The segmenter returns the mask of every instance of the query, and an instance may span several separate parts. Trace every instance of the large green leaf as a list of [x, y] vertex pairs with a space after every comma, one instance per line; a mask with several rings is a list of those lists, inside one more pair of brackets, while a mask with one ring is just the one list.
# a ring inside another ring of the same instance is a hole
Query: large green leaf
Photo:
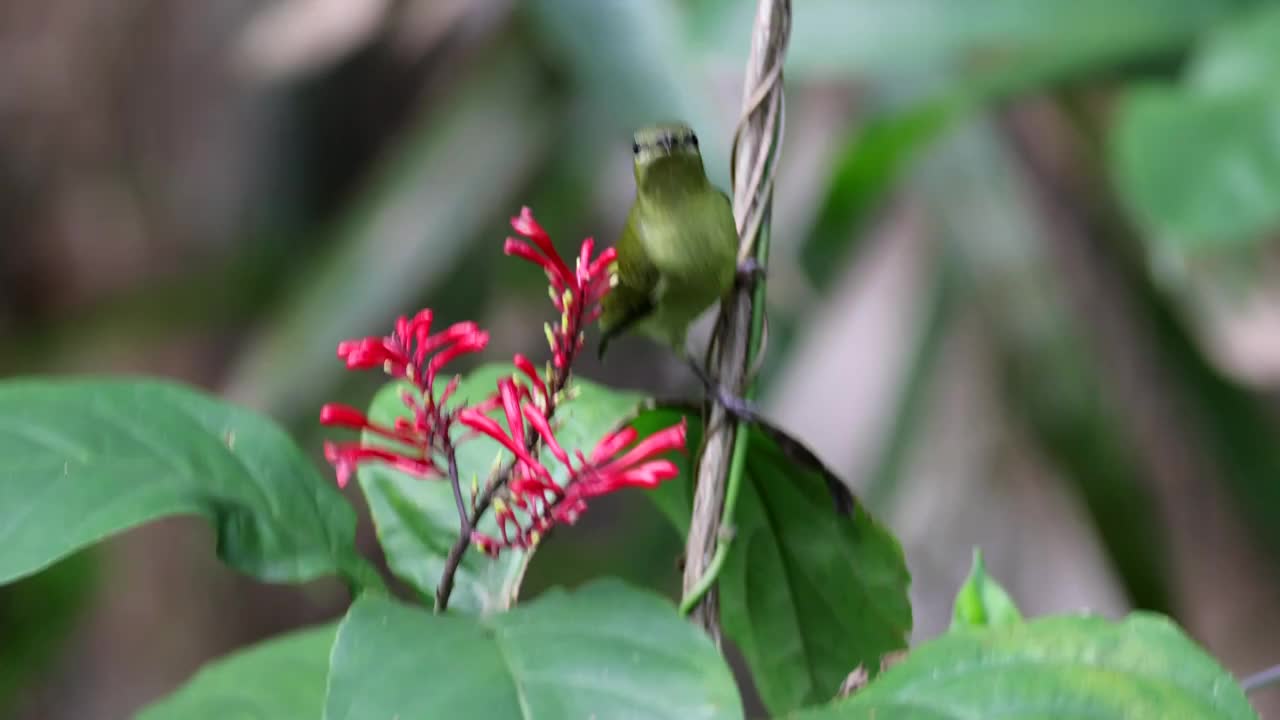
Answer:
[[1242, 16], [1208, 36], [1182, 87], [1144, 87], [1131, 92], [1121, 105], [1110, 148], [1112, 169], [1118, 188], [1133, 213], [1152, 235], [1185, 250], [1198, 250], [1258, 241], [1280, 230], [1280, 62], [1274, 49], [1280, 46], [1280, 8], [1270, 6]]
[[546, 718], [631, 718], [684, 720], [743, 717], [741, 702], [729, 669], [706, 636], [680, 618], [665, 600], [614, 581], [598, 581], [569, 594], [556, 589], [513, 611], [485, 617], [434, 615], [373, 594], [357, 601], [342, 624], [332, 657], [325, 720], [460, 718], [482, 717], [491, 720]]
[[206, 665], [189, 681], [172, 695], [147, 707], [137, 716], [137, 720], [318, 720], [322, 717], [330, 652], [337, 632], [337, 623], [296, 631], [237, 652]]
[[4, 640], [0, 645], [0, 717], [5, 717], [15, 699], [21, 706], [23, 689], [33, 686], [32, 680], [39, 677], [58, 656], [76, 627], [76, 622], [89, 605], [98, 576], [97, 558], [89, 551], [70, 556], [52, 567], [7, 586], [0, 587], [0, 626], [3, 630]]
[[[371, 465], [361, 468], [359, 476], [391, 570], [426, 595], [434, 595], [448, 552], [458, 538], [459, 522], [453, 493], [447, 482], [418, 480], [384, 466]], [[634, 413], [642, 398], [635, 394], [615, 391], [586, 381], [574, 381], [582, 393], [575, 400], [561, 405], [556, 412], [557, 438], [566, 451], [588, 450], [622, 419]], [[512, 604], [524, 560], [522, 552], [510, 551], [493, 560], [478, 552], [468, 552], [458, 570], [450, 608], [485, 613], [505, 609]], [[483, 487], [498, 457], [509, 457], [494, 440], [481, 436], [466, 441], [458, 447], [459, 476], [469, 493], [473, 480]], [[466, 376], [455, 396], [457, 402], [478, 401], [495, 393], [497, 380], [514, 372], [512, 365], [494, 364], [481, 367]], [[388, 384], [375, 396], [370, 413], [371, 419], [388, 424], [407, 413], [400, 397], [406, 386], [398, 382]], [[497, 529], [488, 515], [480, 529], [493, 535]], [[556, 462], [547, 461], [561, 481], [564, 474]]]
[[[742, 650], [765, 704], [776, 714], [832, 698], [847, 675], [859, 665], [875, 669], [883, 655], [905, 647], [912, 620], [908, 594], [909, 576], [899, 543], [856, 502], [844, 513], [838, 512], [832, 485], [840, 483], [808, 451], [776, 429], [757, 425], [751, 431], [745, 482], [737, 503], [731, 550], [718, 582], [722, 629]], [[683, 533], [687, 530], [693, 489], [686, 473], [649, 494]], [[657, 408], [646, 411], [632, 422], [644, 433], [675, 423], [683, 412], [677, 408]], [[695, 447], [702, 433], [698, 416], [689, 416], [689, 447]]]
[[355, 514], [333, 485], [274, 423], [263, 417], [175, 383], [147, 380], [17, 380], [0, 383], [0, 564], [0, 584], [28, 575], [83, 547], [126, 529], [169, 514], [200, 514], [215, 526], [218, 555], [231, 566], [268, 581], [298, 582], [337, 572], [358, 583], [376, 582], [376, 575], [354, 550]]
[[1233, 677], [1161, 615], [1136, 614], [1119, 623], [1088, 616], [1052, 617], [1024, 624], [953, 632], [912, 650], [908, 657], [848, 700], [795, 716], [797, 720], [851, 720], [892, 718], [896, 720], [969, 720], [975, 718], [1088, 718], [1095, 720], [1241, 720], [1257, 718]]

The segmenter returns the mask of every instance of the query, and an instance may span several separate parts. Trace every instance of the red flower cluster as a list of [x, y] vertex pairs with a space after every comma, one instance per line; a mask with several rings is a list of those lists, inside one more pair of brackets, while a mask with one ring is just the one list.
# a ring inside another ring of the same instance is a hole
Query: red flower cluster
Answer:
[[555, 307], [562, 315], [558, 326], [547, 325], [546, 330], [555, 368], [563, 370], [568, 368], [583, 346], [585, 327], [598, 318], [601, 312], [600, 302], [611, 288], [611, 276], [607, 268], [616, 261], [616, 249], [608, 248], [592, 261], [594, 238], [586, 238], [582, 244], [575, 270], [571, 270], [552, 244], [547, 233], [535, 220], [528, 207], [524, 207], [519, 216], [512, 219], [512, 228], [525, 239], [507, 238], [503, 248], [506, 254], [523, 258], [543, 267], [550, 282], [550, 296]]
[[391, 336], [342, 341], [336, 350], [350, 370], [380, 368], [393, 377], [405, 377], [413, 383], [416, 393], [404, 393], [403, 402], [410, 411], [410, 418], [398, 418], [391, 428], [370, 421], [360, 410], [340, 404], [328, 404], [321, 408], [320, 422], [324, 425], [367, 430], [395, 443], [392, 447], [371, 446], [361, 441], [325, 444], [325, 458], [335, 466], [339, 486], [344, 488], [358, 463], [377, 460], [419, 478], [446, 477], [448, 473], [438, 465], [437, 455], [447, 450], [450, 415], [444, 405], [458, 386], [456, 375], [437, 398], [434, 389], [435, 378], [444, 366], [461, 355], [480, 351], [487, 345], [490, 335], [471, 322], [456, 323], [438, 334], [431, 334], [432, 310], [424, 309], [410, 319], [401, 315]]
[[[587, 457], [580, 450], [575, 452], [576, 464], [558, 442], [548, 419], [530, 393], [524, 392], [509, 378], [498, 383], [500, 403], [511, 431], [504, 431], [498, 423], [477, 409], [469, 408], [459, 412], [459, 422], [496, 440], [515, 456], [516, 462], [506, 489], [506, 498], [493, 504], [500, 535], [500, 540], [474, 531], [471, 538], [488, 554], [495, 556], [502, 547], [527, 548], [536, 544], [551, 526], [558, 522], [573, 524], [586, 508], [586, 500], [627, 487], [651, 488], [678, 475], [678, 469], [672, 461], [655, 458], [672, 450], [684, 450], [686, 440], [686, 423], [683, 419], [678, 424], [651, 435], [624, 452], [637, 438], [637, 432], [630, 427], [605, 436]], [[552, 472], [529, 451], [525, 426], [526, 422], [567, 472], [567, 481], [561, 485], [552, 478]]]
[[[456, 375], [437, 396], [434, 381], [446, 365], [457, 357], [484, 349], [490, 337], [474, 323], [462, 321], [432, 335], [432, 312], [425, 309], [412, 318], [400, 317], [391, 335], [343, 341], [337, 351], [350, 370], [380, 368], [393, 377], [409, 379], [414, 388], [401, 396], [409, 414], [389, 426], [373, 422], [363, 413], [346, 405], [328, 404], [321, 409], [321, 424], [365, 431], [379, 440], [325, 444], [326, 458], [334, 465], [339, 486], [345, 486], [357, 465], [367, 462], [385, 463], [416, 478], [446, 478], [457, 485], [447, 466], [457, 444], [480, 433], [496, 439], [516, 458], [502, 488], [492, 498], [500, 539], [473, 532], [470, 539], [493, 556], [503, 547], [531, 547], [557, 522], [573, 523], [586, 508], [586, 500], [625, 487], [653, 487], [679, 473], [674, 464], [657, 456], [685, 447], [686, 430], [684, 421], [635, 443], [638, 433], [630, 428], [605, 436], [588, 456], [577, 450], [572, 458], [557, 441], [550, 420], [568, 382], [573, 361], [583, 346], [585, 326], [599, 317], [601, 301], [611, 288], [609, 268], [617, 254], [609, 248], [593, 259], [594, 240], [584, 240], [576, 266], [572, 271], [526, 207], [511, 225], [522, 239], [507, 238], [503, 252], [539, 264], [549, 277], [552, 302], [561, 314], [559, 324], [546, 326], [553, 365], [543, 377], [529, 359], [517, 353], [513, 360], [516, 373], [499, 381], [495, 396], [470, 406], [448, 407], [448, 401], [459, 385]], [[566, 470], [565, 482], [554, 481], [551, 471], [537, 459], [540, 445], [548, 449]], [[502, 410], [507, 430], [487, 414]], [[460, 518], [464, 530], [471, 529], [468, 517]], [[471, 432], [453, 433], [455, 423]]]

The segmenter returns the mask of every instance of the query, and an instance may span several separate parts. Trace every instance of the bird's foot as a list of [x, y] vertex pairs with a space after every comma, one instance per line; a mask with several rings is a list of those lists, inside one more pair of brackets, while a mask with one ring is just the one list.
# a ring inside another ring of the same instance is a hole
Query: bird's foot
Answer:
[[739, 285], [749, 288], [754, 288], [755, 284], [766, 276], [766, 269], [753, 257], [748, 257], [739, 263], [736, 270], [736, 280]]
[[714, 400], [717, 404], [724, 408], [727, 414], [736, 420], [748, 423], [759, 423], [762, 417], [752, 402], [734, 394], [712, 379], [699, 362], [690, 355], [685, 359], [703, 385], [705, 390]]

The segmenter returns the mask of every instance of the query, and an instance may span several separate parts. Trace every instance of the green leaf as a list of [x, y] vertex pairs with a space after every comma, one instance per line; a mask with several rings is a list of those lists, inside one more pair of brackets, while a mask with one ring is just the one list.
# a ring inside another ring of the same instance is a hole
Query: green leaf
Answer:
[[[433, 596], [449, 550], [458, 539], [459, 523], [454, 497], [447, 481], [419, 480], [384, 466], [372, 465], [360, 468], [359, 478], [391, 570], [426, 596]], [[556, 409], [557, 438], [566, 451], [590, 450], [603, 435], [636, 410], [642, 399], [636, 394], [614, 391], [587, 381], [575, 380], [581, 395]], [[522, 552], [508, 551], [495, 560], [476, 552], [467, 552], [457, 572], [450, 608], [485, 613], [506, 609], [512, 605], [525, 562]], [[510, 458], [497, 442], [483, 436], [468, 440], [458, 447], [459, 475], [467, 498], [473, 481], [483, 487], [498, 457]], [[465, 377], [455, 396], [457, 403], [482, 400], [495, 392], [497, 380], [514, 372], [512, 365], [492, 364], [477, 369]], [[387, 424], [408, 414], [400, 398], [406, 386], [399, 382], [387, 384], [375, 397], [369, 414], [372, 421]], [[485, 515], [480, 531], [497, 534], [491, 515]], [[548, 466], [558, 480], [563, 480], [563, 469], [548, 457]]]
[[38, 678], [59, 655], [81, 616], [88, 606], [98, 577], [98, 560], [91, 551], [73, 554], [52, 567], [7, 586], [0, 587], [0, 628], [4, 628], [4, 641], [0, 645], [0, 717], [7, 717], [6, 713], [15, 697], [21, 702], [23, 689], [30, 686], [32, 679]]
[[1004, 589], [994, 580], [987, 576], [980, 549], [975, 547], [970, 575], [960, 589], [955, 600], [951, 629], [993, 627], [1019, 623], [1023, 620], [1021, 614], [1013, 601]]
[[1136, 608], [1161, 611], [1170, 607], [1164, 536], [1157, 518], [1149, 511], [1154, 501], [1149, 489], [1155, 486], [1123, 426], [1118, 398], [1105, 391], [1107, 368], [1090, 348], [1082, 323], [1092, 320], [1075, 312], [1065, 297], [1061, 264], [1046, 242], [1027, 242], [1042, 233], [1041, 219], [1018, 195], [1025, 178], [994, 123], [984, 120], [959, 128], [941, 143], [919, 170], [927, 225], [937, 229], [937, 239], [960, 270], [965, 300], [982, 315], [989, 329], [1000, 377], [999, 392], [1016, 422], [1026, 424], [1029, 439], [1075, 488], [1088, 506], [1094, 525]]
[[1192, 251], [1254, 243], [1280, 227], [1280, 90], [1272, 89], [1226, 95], [1199, 95], [1150, 86], [1130, 93], [1123, 102], [1110, 143], [1111, 164], [1119, 192], [1142, 225], [1158, 240], [1168, 241], [1175, 248]]
[[586, 121], [608, 123], [613, 143], [608, 147], [625, 154], [635, 127], [665, 119], [680, 119], [697, 129], [704, 141], [701, 147], [709, 177], [719, 187], [728, 187], [730, 130], [723, 112], [712, 99], [699, 73], [689, 72], [695, 63], [679, 23], [682, 13], [673, 0], [533, 0], [523, 5], [546, 50], [560, 61], [564, 72], [576, 83], [577, 96], [590, 104], [575, 125]]
[[[788, 71], [804, 74], [869, 74], [887, 87], [884, 109], [851, 137], [840, 152], [817, 219], [802, 246], [802, 264], [819, 290], [829, 287], [865, 236], [864, 227], [888, 198], [915, 155], [967, 113], [1001, 97], [1032, 90], [1116, 63], [1151, 57], [1183, 46], [1212, 21], [1230, 14], [1237, 6], [1228, 0], [1141, 0], [1120, 6], [1107, 0], [1067, 0], [1023, 4], [992, 0], [956, 4], [940, 0], [914, 2], [814, 0], [796, 7], [794, 33], [788, 57]], [[715, 33], [707, 42], [745, 42], [754, 9], [738, 3], [715, 23], [698, 23]]]
[[947, 101], [926, 103], [901, 113], [874, 119], [852, 136], [838, 155], [823, 201], [814, 224], [802, 246], [802, 263], [809, 277], [820, 290], [827, 290], [846, 265], [849, 256], [856, 248], [868, 223], [881, 206], [918, 151], [929, 144], [964, 111], [962, 103]]
[[1183, 251], [1197, 251], [1255, 243], [1280, 229], [1280, 61], [1274, 49], [1280, 45], [1280, 9], [1273, 6], [1240, 15], [1208, 36], [1191, 67], [1183, 87], [1147, 86], [1132, 91], [1121, 104], [1109, 148], [1112, 172], [1123, 199], [1149, 233]]
[[337, 623], [291, 632], [233, 653], [203, 667], [191, 680], [170, 696], [147, 707], [137, 716], [137, 720], [316, 720], [322, 716], [330, 654], [337, 631]]
[[271, 582], [299, 582], [338, 572], [357, 583], [377, 582], [376, 575], [354, 548], [355, 514], [333, 485], [274, 423], [263, 417], [175, 383], [147, 380], [17, 380], [0, 383], [0, 455], [5, 463], [0, 475], [0, 584], [28, 575], [79, 549], [128, 528], [171, 514], [197, 514], [206, 517], [216, 529], [218, 556], [234, 568]]
[[729, 669], [705, 635], [679, 617], [672, 606], [660, 597], [611, 581], [598, 581], [569, 594], [557, 589], [518, 609], [485, 617], [431, 614], [370, 593], [356, 602], [341, 625], [333, 655], [325, 720], [364, 720], [368, 718], [600, 718], [686, 719], [743, 718], [740, 698]]
[[[737, 502], [733, 544], [719, 580], [720, 613], [723, 631], [737, 644], [746, 659], [765, 705], [776, 714], [834, 697], [847, 675], [859, 665], [876, 669], [882, 656], [905, 647], [912, 620], [908, 594], [909, 576], [901, 548], [892, 535], [855, 502], [847, 515], [836, 512], [834, 487], [844, 487], [807, 449], [776, 428], [754, 425], [748, 450], [746, 483]], [[693, 489], [686, 472], [649, 494], [683, 533], [687, 531]], [[675, 423], [685, 413], [679, 408], [648, 409], [632, 422], [644, 434]], [[702, 433], [699, 416], [689, 415], [689, 448], [697, 447]]]
[[1258, 718], [1234, 679], [1163, 616], [1138, 613], [1119, 623], [1088, 616], [1051, 617], [1023, 624], [952, 632], [912, 650], [908, 657], [846, 701], [795, 716], [797, 720], [847, 720], [881, 718], [900, 720], [967, 720], [973, 718], [1090, 718], [1094, 720], [1241, 720]]
[[[1121, 4], [1104, 0], [1039, 0], [1033, 3], [1010, 0], [969, 0], [960, 4], [944, 0], [808, 0], [795, 4], [792, 36], [787, 57], [788, 77], [799, 78], [854, 76], [907, 86], [907, 92], [970, 85], [1031, 87], [1087, 71], [1181, 48], [1211, 23], [1241, 8], [1238, 0], [1129, 0]], [[718, 23], [699, 22], [706, 34], [697, 38], [722, 60], [746, 58], [755, 4], [734, 2]]]
[[1280, 54], [1275, 51], [1280, 38], [1280, 7], [1267, 4], [1245, 13], [1207, 34], [1200, 52], [1188, 68], [1187, 83], [1198, 91], [1208, 93], [1229, 93], [1242, 90], [1246, 91], [1273, 86], [1280, 76]]

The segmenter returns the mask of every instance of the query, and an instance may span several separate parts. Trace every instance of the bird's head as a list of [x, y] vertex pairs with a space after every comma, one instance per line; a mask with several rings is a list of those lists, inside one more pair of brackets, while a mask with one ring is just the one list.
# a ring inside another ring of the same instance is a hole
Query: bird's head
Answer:
[[664, 123], [643, 128], [635, 132], [632, 145], [635, 175], [638, 186], [643, 187], [651, 180], [662, 177], [689, 175], [691, 179], [705, 178], [697, 137], [691, 128], [681, 123]]

